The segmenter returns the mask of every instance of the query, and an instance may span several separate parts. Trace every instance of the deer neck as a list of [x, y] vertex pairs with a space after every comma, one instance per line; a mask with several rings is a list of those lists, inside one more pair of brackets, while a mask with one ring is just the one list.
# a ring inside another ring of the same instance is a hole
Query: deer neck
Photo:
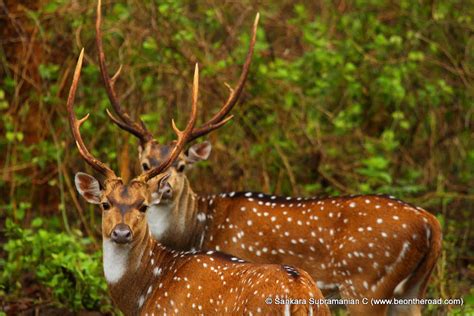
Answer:
[[138, 315], [140, 309], [143, 305], [146, 299], [151, 293], [157, 277], [160, 278], [160, 269], [169, 259], [170, 254], [168, 250], [154, 240], [148, 230], [143, 237], [138, 241], [131, 245], [118, 245], [109, 240], [104, 239], [103, 243], [104, 271], [112, 299], [122, 312], [126, 315]]
[[190, 186], [188, 179], [184, 178], [181, 186], [173, 188], [173, 195], [172, 200], [164, 201], [158, 205], [151, 207], [147, 214], [150, 228], [154, 238], [164, 245], [173, 249], [188, 250], [195, 247], [196, 242], [195, 237], [202, 229], [201, 224], [196, 218], [198, 211], [198, 198]]

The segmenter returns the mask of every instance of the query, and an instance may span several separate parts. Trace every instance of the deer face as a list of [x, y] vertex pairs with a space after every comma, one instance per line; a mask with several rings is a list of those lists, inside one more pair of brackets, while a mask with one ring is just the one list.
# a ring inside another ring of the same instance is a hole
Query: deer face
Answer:
[[[161, 162], [168, 156], [170, 152], [172, 147], [168, 145], [164, 145], [160, 144], [154, 140], [152, 140], [145, 143], [144, 145], [140, 144], [138, 148], [139, 154], [139, 159], [141, 170], [145, 172], [156, 166]], [[181, 158], [182, 154], [181, 153], [179, 158], [174, 162], [173, 166], [177, 166], [179, 162], [184, 159]]]
[[[76, 187], [80, 194], [89, 202], [93, 204], [100, 204], [102, 211], [102, 233], [104, 240], [109, 240], [118, 245], [122, 245], [133, 244], [142, 240], [144, 235], [147, 231], [146, 212], [149, 206], [159, 203], [161, 198], [159, 194], [155, 193], [151, 194], [149, 187], [146, 183], [139, 181], [133, 181], [125, 186], [120, 179], [113, 179], [105, 181], [104, 186], [102, 190], [97, 179], [87, 174], [83, 173], [77, 173], [75, 179]], [[157, 180], [159, 185], [166, 182], [168, 176], [164, 176]]]
[[[179, 188], [183, 186], [185, 179], [185, 171], [189, 169], [195, 163], [203, 160], [207, 160], [211, 152], [212, 146], [209, 142], [207, 141], [190, 146], [188, 150], [180, 155], [169, 169], [170, 176], [168, 180], [168, 185], [162, 185], [162, 192], [161, 192], [163, 200], [170, 200], [172, 197], [172, 188]], [[173, 144], [165, 145], [159, 144], [154, 139], [145, 143], [145, 145], [139, 145], [139, 159], [142, 170], [144, 172], [159, 165], [161, 163], [167, 158], [173, 148]], [[157, 181], [150, 181], [151, 191], [154, 192], [158, 192]]]

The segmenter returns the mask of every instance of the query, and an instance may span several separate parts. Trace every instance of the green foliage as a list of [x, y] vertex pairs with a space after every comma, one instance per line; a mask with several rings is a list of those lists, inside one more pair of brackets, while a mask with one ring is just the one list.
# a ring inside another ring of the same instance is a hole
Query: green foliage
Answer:
[[[190, 175], [193, 188], [199, 192], [254, 190], [283, 194], [314, 195], [361, 193], [387, 193], [428, 209], [445, 222], [444, 254], [431, 282], [430, 295], [444, 297], [470, 296], [468, 277], [474, 268], [464, 260], [473, 256], [471, 215], [474, 187], [473, 81], [474, 65], [474, 43], [472, 39], [474, 8], [472, 2], [443, 0], [435, 2], [366, 0], [347, 2], [265, 2], [153, 1], [103, 2], [103, 40], [110, 74], [123, 65], [116, 88], [123, 105], [135, 117], [140, 116], [160, 143], [175, 138], [169, 124], [174, 117], [180, 127], [188, 116], [193, 64], [200, 62], [200, 123], [211, 117], [228, 96], [224, 81], [235, 86], [250, 40], [249, 32], [255, 11], [261, 14], [254, 56], [241, 101], [233, 110], [234, 120], [209, 137], [213, 144], [212, 160], [197, 167]], [[46, 231], [74, 231], [74, 227], [97, 227], [99, 219], [92, 207], [82, 205], [80, 210], [74, 200], [73, 173], [80, 170], [91, 171], [78, 154], [69, 132], [64, 105], [73, 65], [82, 46], [86, 47], [86, 57], [76, 99], [76, 112], [79, 118], [90, 112], [90, 118], [81, 128], [84, 140], [94, 154], [117, 171], [127, 165], [132, 175], [136, 173], [137, 141], [109, 123], [105, 109], [110, 107], [97, 66], [94, 36], [95, 2], [80, 5], [64, 0], [53, 0], [38, 8], [15, 7], [24, 18], [6, 26], [0, 61], [0, 129], [6, 137], [0, 137], [0, 230], [7, 218], [31, 234], [32, 219], [41, 217]], [[42, 285], [47, 287], [66, 282], [61, 269], [52, 268], [41, 275]], [[78, 309], [82, 299], [53, 291], [55, 302]], [[42, 245], [45, 256], [56, 262], [67, 261], [70, 251], [52, 258], [55, 249]], [[82, 255], [94, 252], [75, 234], [74, 240]], [[21, 297], [16, 281], [22, 274], [19, 269], [7, 282]], [[428, 312], [444, 314], [454, 307], [435, 306]], [[16, 33], [18, 29], [25, 30], [20, 42]], [[78, 278], [82, 273], [65, 264]], [[93, 253], [83, 264], [92, 263]], [[80, 263], [78, 254], [70, 262]]]
[[3, 247], [6, 255], [4, 259], [0, 259], [0, 286], [3, 292], [12, 295], [22, 290], [22, 276], [31, 274], [38, 283], [50, 289], [57, 304], [67, 307], [75, 311], [84, 310], [99, 310], [103, 312], [112, 311], [110, 301], [106, 300], [107, 287], [102, 273], [101, 252], [90, 254], [87, 250], [91, 245], [91, 239], [83, 238], [78, 235], [69, 235], [65, 233], [46, 230], [42, 228], [44, 220], [37, 218], [31, 222], [32, 229], [22, 229], [9, 220], [6, 221], [6, 236], [8, 240]]

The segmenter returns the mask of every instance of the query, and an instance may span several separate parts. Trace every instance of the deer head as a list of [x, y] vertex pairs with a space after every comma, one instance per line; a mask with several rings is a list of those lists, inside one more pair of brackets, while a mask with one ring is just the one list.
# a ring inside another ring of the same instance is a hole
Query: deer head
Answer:
[[[126, 186], [120, 178], [106, 180], [102, 186], [97, 179], [86, 173], [78, 172], [75, 177], [75, 183], [78, 191], [84, 198], [89, 203], [100, 205], [104, 216], [102, 230], [105, 232], [104, 237], [109, 238], [118, 244], [125, 244], [131, 242], [134, 237], [144, 230], [142, 221], [135, 219], [140, 219], [146, 212], [149, 207], [160, 203], [162, 196], [155, 193], [150, 195], [148, 184], [140, 181], [132, 181]], [[166, 182], [169, 175], [165, 174], [160, 177], [156, 177], [159, 186], [163, 186]]]
[[[174, 147], [174, 143], [166, 144], [161, 144], [155, 140], [153, 136], [142, 121], [138, 117], [135, 122], [121, 105], [114, 89], [114, 84], [120, 73], [121, 67], [114, 76], [110, 77], [107, 70], [105, 59], [105, 54], [103, 49], [101, 27], [101, 1], [99, 1], [97, 9], [96, 30], [96, 42], [98, 50], [100, 70], [105, 87], [110, 101], [117, 117], [108, 111], [107, 112], [111, 120], [121, 128], [129, 132], [140, 140], [138, 147], [140, 166], [144, 172], [156, 167], [165, 161]], [[226, 101], [218, 112], [210, 119], [200, 127], [192, 130], [189, 136], [188, 143], [215, 130], [227, 123], [233, 116], [229, 114], [241, 95], [249, 70], [256, 40], [256, 34], [259, 17], [257, 13], [253, 26], [251, 39], [249, 49], [242, 70], [239, 80], [235, 88], [229, 87], [230, 93]], [[193, 164], [200, 161], [208, 159], [212, 147], [209, 142], [205, 141], [191, 146], [185, 151], [180, 154], [170, 167], [170, 176], [168, 180], [169, 188], [164, 190], [163, 200], [171, 199], [172, 195], [172, 191], [170, 188], [181, 188], [188, 182], [184, 172]], [[160, 190], [155, 183], [155, 189]]]
[[[163, 203], [169, 203], [173, 196], [173, 188], [182, 188], [187, 182], [186, 171], [190, 169], [194, 164], [200, 161], [207, 160], [210, 155], [212, 147], [211, 142], [205, 141], [190, 146], [187, 150], [183, 151], [169, 169], [168, 172], [170, 176], [167, 181], [162, 187], [158, 187], [157, 182], [153, 181], [152, 185], [153, 189], [162, 193]], [[138, 146], [139, 160], [142, 172], [145, 172], [158, 165], [167, 158], [174, 145], [172, 144], [160, 144], [155, 140], [153, 139], [145, 143], [144, 147], [141, 145]]]
[[[196, 120], [197, 112], [198, 82], [198, 67], [196, 63], [193, 85], [192, 112], [186, 127], [183, 131], [179, 130], [173, 120], [172, 125], [178, 137], [173, 143], [166, 158], [157, 165], [138, 176], [128, 184], [124, 184], [121, 178], [117, 177], [114, 171], [90, 154], [83, 141], [80, 132], [80, 126], [87, 120], [88, 115], [78, 121], [74, 113], [73, 105], [83, 60], [84, 50], [82, 50], [77, 63], [67, 103], [69, 121], [75, 141], [81, 155], [90, 166], [105, 177], [102, 187], [95, 178], [85, 173], [78, 173], [75, 178], [76, 187], [79, 192], [89, 203], [100, 204], [103, 211], [102, 230], [104, 240], [110, 240], [118, 245], [132, 245], [141, 240], [146, 231], [145, 213], [149, 206], [158, 204], [166, 190], [166, 186], [169, 175], [164, 173], [178, 158], [184, 146], [189, 140]], [[149, 185], [154, 182], [158, 190], [151, 190]]]

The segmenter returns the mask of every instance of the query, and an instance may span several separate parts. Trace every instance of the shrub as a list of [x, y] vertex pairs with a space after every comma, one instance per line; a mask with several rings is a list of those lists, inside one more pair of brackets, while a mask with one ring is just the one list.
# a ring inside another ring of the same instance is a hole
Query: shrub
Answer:
[[39, 217], [33, 221], [33, 229], [23, 229], [9, 220], [6, 221], [6, 235], [8, 239], [3, 248], [5, 252], [5, 258], [0, 260], [0, 286], [6, 295], [15, 295], [20, 291], [24, 290], [24, 276], [27, 275], [51, 292], [55, 303], [61, 307], [66, 306], [73, 311], [86, 310], [100, 310], [104, 312], [112, 310], [111, 305], [107, 298], [107, 287], [102, 271], [101, 251], [91, 251], [91, 239], [83, 238], [77, 233], [70, 235], [63, 232], [52, 231], [41, 228], [43, 221]]

